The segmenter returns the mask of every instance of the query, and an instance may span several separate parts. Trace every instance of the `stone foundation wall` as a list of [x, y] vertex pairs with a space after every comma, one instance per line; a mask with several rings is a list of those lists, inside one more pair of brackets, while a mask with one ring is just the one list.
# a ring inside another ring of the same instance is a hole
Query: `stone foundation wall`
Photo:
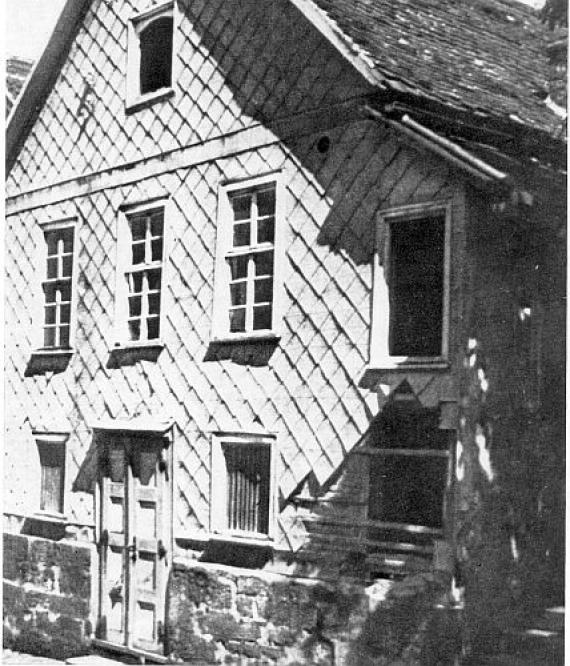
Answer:
[[261, 664], [335, 666], [379, 666], [395, 663], [408, 666], [430, 663], [450, 663], [460, 647], [459, 617], [446, 603], [439, 604], [445, 597], [443, 581], [431, 574], [417, 575], [398, 582], [384, 580], [366, 587], [347, 580], [330, 583], [303, 580], [284, 576], [257, 574], [229, 568], [178, 563], [174, 565], [168, 586], [166, 649], [173, 659], [187, 663], [256, 665]]
[[4, 534], [3, 545], [3, 611], [4, 646], [28, 653], [63, 658], [84, 653], [91, 633], [91, 624], [89, 618], [91, 595], [91, 551], [89, 547], [16, 534]]

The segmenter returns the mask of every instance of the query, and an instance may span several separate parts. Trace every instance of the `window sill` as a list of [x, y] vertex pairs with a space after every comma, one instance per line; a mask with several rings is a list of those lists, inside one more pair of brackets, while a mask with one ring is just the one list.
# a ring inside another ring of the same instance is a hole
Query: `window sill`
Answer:
[[125, 113], [128, 114], [134, 113], [144, 108], [151, 106], [155, 103], [174, 96], [174, 90], [171, 86], [167, 88], [163, 88], [137, 97], [131, 101], [126, 103], [125, 108]]
[[266, 549], [273, 549], [274, 545], [274, 540], [268, 536], [264, 535], [254, 536], [244, 536], [233, 533], [216, 533], [210, 535], [208, 540], [212, 543], [228, 543], [250, 547], [254, 547]]
[[399, 372], [403, 373], [440, 372], [445, 372], [450, 370], [450, 363], [443, 359], [428, 359], [424, 360], [416, 359], [405, 359], [401, 360], [397, 357], [382, 360], [372, 365], [367, 366], [359, 383], [359, 387], [364, 388], [375, 389], [378, 383], [381, 383], [387, 373]]
[[280, 336], [270, 331], [263, 331], [259, 332], [253, 332], [230, 334], [223, 336], [212, 337], [211, 344], [237, 344], [246, 342], [251, 343], [255, 343], [259, 342], [276, 343], [280, 340]]
[[165, 345], [160, 341], [153, 342], [145, 341], [143, 342], [138, 342], [118, 344], [110, 350], [109, 360], [106, 367], [112, 369], [133, 365], [139, 361], [146, 361], [155, 362]]
[[39, 510], [29, 516], [30, 519], [45, 522], [52, 522], [63, 523], [67, 522], [67, 518], [65, 514], [62, 513]]
[[230, 360], [241, 365], [260, 366], [266, 365], [280, 340], [280, 336], [270, 332], [264, 332], [260, 334], [241, 334], [230, 337], [220, 337], [212, 339], [209, 345], [204, 361], [211, 361]]
[[57, 373], [62, 372], [66, 369], [69, 362], [75, 351], [70, 348], [65, 349], [61, 348], [41, 348], [32, 351], [28, 365], [25, 372], [25, 376], [30, 376], [47, 372], [53, 372]]

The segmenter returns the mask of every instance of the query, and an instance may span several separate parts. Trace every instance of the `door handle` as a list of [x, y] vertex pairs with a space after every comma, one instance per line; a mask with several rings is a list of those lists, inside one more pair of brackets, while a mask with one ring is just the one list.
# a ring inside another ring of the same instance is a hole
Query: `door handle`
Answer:
[[164, 558], [167, 553], [167, 551], [163, 544], [162, 540], [159, 540], [158, 543], [157, 549], [158, 555], [160, 559]]

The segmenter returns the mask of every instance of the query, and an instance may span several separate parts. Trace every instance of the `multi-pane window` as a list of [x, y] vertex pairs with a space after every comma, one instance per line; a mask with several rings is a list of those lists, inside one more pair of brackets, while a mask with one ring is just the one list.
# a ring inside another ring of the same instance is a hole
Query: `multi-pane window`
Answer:
[[39, 454], [41, 475], [40, 488], [40, 510], [48, 513], [57, 514], [63, 513], [64, 505], [65, 448], [66, 437], [55, 435], [45, 435], [36, 439]]
[[274, 247], [275, 235], [275, 183], [251, 190], [233, 192], [230, 196], [231, 210], [231, 245], [226, 257], [230, 275], [229, 286], [230, 297], [227, 315], [230, 333], [244, 333], [272, 329], [273, 320]]
[[71, 313], [72, 307], [72, 293], [74, 238], [74, 229], [71, 225], [67, 227], [49, 229], [44, 231], [47, 258], [46, 277], [42, 284], [44, 296], [43, 341], [43, 347], [47, 349], [70, 348]]
[[127, 215], [128, 245], [124, 278], [127, 289], [127, 334], [129, 342], [149, 341], [158, 340], [160, 336], [161, 293], [164, 226], [164, 210], [163, 207]]
[[272, 438], [242, 435], [214, 437], [213, 461], [212, 512], [212, 521], [213, 531], [238, 536], [245, 536], [266, 538], [271, 536], [272, 492]]

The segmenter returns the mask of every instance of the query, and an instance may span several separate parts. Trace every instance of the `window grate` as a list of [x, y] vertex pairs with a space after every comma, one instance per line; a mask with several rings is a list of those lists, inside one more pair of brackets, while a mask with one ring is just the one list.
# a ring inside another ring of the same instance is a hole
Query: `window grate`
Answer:
[[226, 463], [227, 485], [226, 509], [227, 527], [230, 531], [236, 531], [261, 534], [268, 534], [269, 524], [270, 451], [268, 446], [251, 444], [240, 444], [224, 443], [223, 448]]

